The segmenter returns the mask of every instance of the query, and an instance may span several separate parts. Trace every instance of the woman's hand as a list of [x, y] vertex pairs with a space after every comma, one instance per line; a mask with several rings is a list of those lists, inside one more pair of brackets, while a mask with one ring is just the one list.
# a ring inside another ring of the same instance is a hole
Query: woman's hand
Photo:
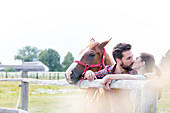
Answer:
[[102, 84], [106, 84], [107, 83], [109, 79], [107, 75], [103, 77], [100, 82]]
[[102, 78], [100, 82], [105, 89], [110, 90], [111, 90], [110, 86], [111, 82], [111, 78], [110, 80], [109, 76], [106, 75], [106, 76]]
[[96, 79], [97, 79], [97, 78], [94, 73], [93, 71], [89, 70], [87, 70], [85, 74], [85, 78], [87, 78], [87, 80], [92, 81]]

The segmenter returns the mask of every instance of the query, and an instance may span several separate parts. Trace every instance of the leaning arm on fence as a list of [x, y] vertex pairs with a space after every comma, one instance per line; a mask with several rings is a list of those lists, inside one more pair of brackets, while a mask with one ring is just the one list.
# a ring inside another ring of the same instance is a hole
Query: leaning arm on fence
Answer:
[[109, 87], [109, 83], [108, 82], [112, 83], [109, 81], [114, 80], [142, 80], [146, 79], [145, 76], [141, 75], [133, 75], [133, 76], [129, 74], [115, 74], [117, 75], [113, 74], [109, 74], [104, 77], [103, 78], [100, 82], [103, 86], [105, 88], [109, 90], [110, 88]]
[[90, 81], [94, 80], [95, 79], [101, 79], [108, 74], [111, 74], [113, 67], [108, 65], [109, 66], [107, 66], [103, 69], [99, 71], [95, 72], [94, 72], [91, 70], [87, 70], [84, 77], [85, 78]]

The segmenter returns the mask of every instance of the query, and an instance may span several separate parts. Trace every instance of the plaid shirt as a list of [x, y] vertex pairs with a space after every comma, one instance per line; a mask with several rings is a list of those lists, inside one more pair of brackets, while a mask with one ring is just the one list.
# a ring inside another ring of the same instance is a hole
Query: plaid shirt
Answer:
[[[101, 79], [108, 74], [115, 74], [116, 64], [113, 66], [107, 66], [103, 69], [97, 72], [94, 72], [95, 76], [99, 79]], [[129, 74], [134, 75], [137, 73], [135, 70], [131, 70], [133, 71], [129, 71]]]
[[[109, 107], [111, 107], [111, 111], [109, 112], [114, 113], [132, 113], [133, 111], [132, 103], [131, 102], [129, 98], [129, 97], [131, 90], [125, 89], [120, 89], [112, 88], [111, 90], [107, 90], [108, 95], [111, 100], [110, 102], [111, 106]], [[116, 65], [112, 66], [106, 66], [104, 69], [97, 72], [95, 72], [95, 76], [99, 79], [101, 79], [108, 74], [115, 74]], [[129, 74], [134, 75], [138, 73], [134, 70], [130, 71], [129, 70]]]

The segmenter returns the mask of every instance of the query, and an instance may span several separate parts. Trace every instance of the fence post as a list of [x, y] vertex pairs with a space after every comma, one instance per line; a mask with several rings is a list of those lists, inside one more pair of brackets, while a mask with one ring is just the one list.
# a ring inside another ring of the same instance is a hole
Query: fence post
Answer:
[[49, 80], [51, 80], [51, 73], [49, 73]]
[[154, 89], [154, 94], [153, 107], [153, 113], [157, 113], [158, 111], [157, 107], [158, 109], [158, 89]]
[[[29, 83], [25, 82], [22, 81], [21, 86], [21, 109], [27, 111], [28, 111], [28, 103], [29, 89]], [[28, 78], [28, 71], [27, 70], [23, 70], [22, 73], [22, 78]]]
[[36, 74], [36, 79], [38, 79], [38, 71]]
[[8, 78], [8, 72], [6, 72], [6, 78]]
[[59, 73], [57, 73], [57, 80], [59, 80]]

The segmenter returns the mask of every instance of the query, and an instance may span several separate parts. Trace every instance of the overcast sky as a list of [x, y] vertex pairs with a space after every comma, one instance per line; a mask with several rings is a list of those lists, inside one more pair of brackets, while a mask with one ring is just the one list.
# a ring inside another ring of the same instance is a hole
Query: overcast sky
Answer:
[[170, 4], [169, 0], [144, 0], [140, 1], [134, 0], [89, 0], [53, 0], [4, 0], [0, 2], [0, 61], [4, 64], [20, 64], [22, 63], [14, 60], [14, 55], [17, 55], [18, 50], [26, 46], [33, 46], [38, 48], [42, 50], [46, 49], [51, 48], [55, 50], [60, 54], [61, 58], [61, 62], [69, 50], [75, 58], [77, 57], [79, 52], [88, 44], [89, 40], [93, 37], [97, 41], [101, 42], [110, 39], [112, 36], [112, 39], [106, 47], [106, 51], [111, 54], [113, 48], [117, 43], [122, 42], [128, 43], [132, 44], [133, 48], [134, 55], [140, 52], [148, 52], [154, 55], [158, 65], [162, 57], [170, 48], [170, 8]]

